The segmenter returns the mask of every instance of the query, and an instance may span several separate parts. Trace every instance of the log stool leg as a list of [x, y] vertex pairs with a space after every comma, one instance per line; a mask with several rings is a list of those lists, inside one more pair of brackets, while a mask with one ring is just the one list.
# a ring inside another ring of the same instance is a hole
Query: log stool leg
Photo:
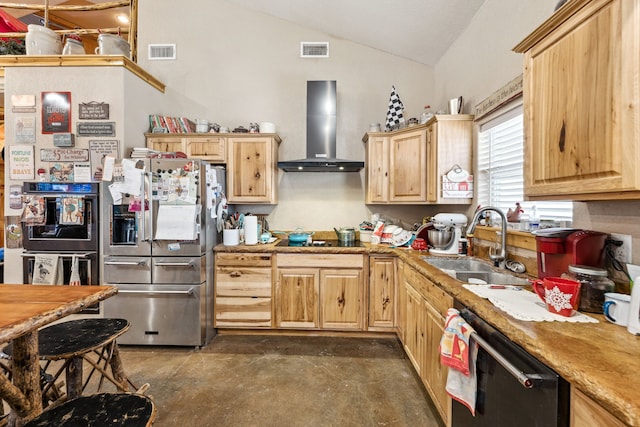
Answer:
[[111, 353], [112, 351], [111, 357], [109, 361], [114, 379], [121, 384], [121, 391], [127, 392], [129, 390], [128, 386], [131, 385], [135, 391], [136, 387], [128, 378], [124, 371], [122, 361], [117, 343], [115, 340], [112, 344]]
[[66, 372], [67, 394], [67, 399], [72, 399], [78, 397], [82, 395], [83, 383], [82, 377], [83, 375], [83, 357], [79, 356], [74, 356], [67, 363]]

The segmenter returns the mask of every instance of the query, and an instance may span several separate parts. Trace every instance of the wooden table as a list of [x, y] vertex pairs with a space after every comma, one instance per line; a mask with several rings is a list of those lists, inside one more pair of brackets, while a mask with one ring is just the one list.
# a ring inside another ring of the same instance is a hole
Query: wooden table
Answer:
[[38, 350], [38, 329], [71, 314], [78, 312], [89, 306], [117, 294], [117, 288], [113, 286], [72, 286], [20, 285], [0, 284], [0, 344], [13, 340], [13, 384], [4, 375], [0, 375], [0, 397], [8, 403], [17, 415], [17, 424], [21, 425], [25, 420], [29, 420], [42, 412], [42, 397], [40, 385], [40, 370]]

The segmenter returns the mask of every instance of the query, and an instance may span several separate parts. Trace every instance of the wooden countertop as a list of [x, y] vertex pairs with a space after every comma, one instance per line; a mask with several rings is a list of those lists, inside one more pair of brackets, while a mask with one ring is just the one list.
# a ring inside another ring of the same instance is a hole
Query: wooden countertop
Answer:
[[463, 288], [460, 282], [420, 258], [430, 254], [405, 248], [391, 248], [385, 245], [373, 245], [367, 244], [363, 247], [278, 247], [276, 242], [271, 244], [229, 246], [217, 245], [213, 251], [226, 252], [302, 253], [339, 253], [391, 254], [396, 255], [443, 289], [545, 364], [549, 366], [570, 383], [630, 426], [640, 426], [640, 396], [636, 392], [640, 387], [640, 337], [632, 336], [625, 328], [606, 321], [603, 315], [588, 314], [598, 319], [600, 323], [536, 322], [519, 321], [507, 314], [488, 301]]

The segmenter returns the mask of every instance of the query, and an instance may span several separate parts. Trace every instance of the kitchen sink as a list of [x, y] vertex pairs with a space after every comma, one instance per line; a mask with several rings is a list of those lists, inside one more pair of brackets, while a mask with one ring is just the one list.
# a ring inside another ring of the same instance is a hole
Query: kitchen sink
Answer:
[[469, 282], [470, 279], [475, 279], [483, 281], [489, 284], [509, 285], [525, 285], [529, 284], [528, 280], [506, 271], [497, 271], [489, 264], [483, 261], [467, 258], [451, 258], [429, 257], [421, 257], [424, 261], [438, 268], [447, 272], [453, 277], [463, 282]]
[[529, 284], [528, 280], [508, 273], [494, 272], [479, 272], [457, 271], [455, 273], [455, 279], [468, 283], [471, 278], [484, 281], [488, 284], [507, 285], [525, 285]]
[[422, 257], [423, 260], [432, 265], [443, 270], [448, 270], [470, 272], [489, 272], [493, 271], [492, 266], [485, 262], [465, 257], [457, 258], [426, 257], [425, 257]]

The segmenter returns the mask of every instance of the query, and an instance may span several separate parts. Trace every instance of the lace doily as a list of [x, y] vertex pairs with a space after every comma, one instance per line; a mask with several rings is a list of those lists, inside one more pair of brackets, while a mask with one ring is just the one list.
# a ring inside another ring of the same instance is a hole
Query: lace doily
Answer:
[[463, 284], [464, 288], [483, 298], [488, 299], [491, 303], [516, 319], [526, 321], [552, 321], [567, 322], [598, 323], [598, 320], [582, 313], [576, 312], [573, 316], [569, 317], [562, 316], [548, 311], [540, 299], [535, 293], [528, 291], [516, 286], [507, 286], [503, 289], [493, 289], [488, 285], [477, 285]]

